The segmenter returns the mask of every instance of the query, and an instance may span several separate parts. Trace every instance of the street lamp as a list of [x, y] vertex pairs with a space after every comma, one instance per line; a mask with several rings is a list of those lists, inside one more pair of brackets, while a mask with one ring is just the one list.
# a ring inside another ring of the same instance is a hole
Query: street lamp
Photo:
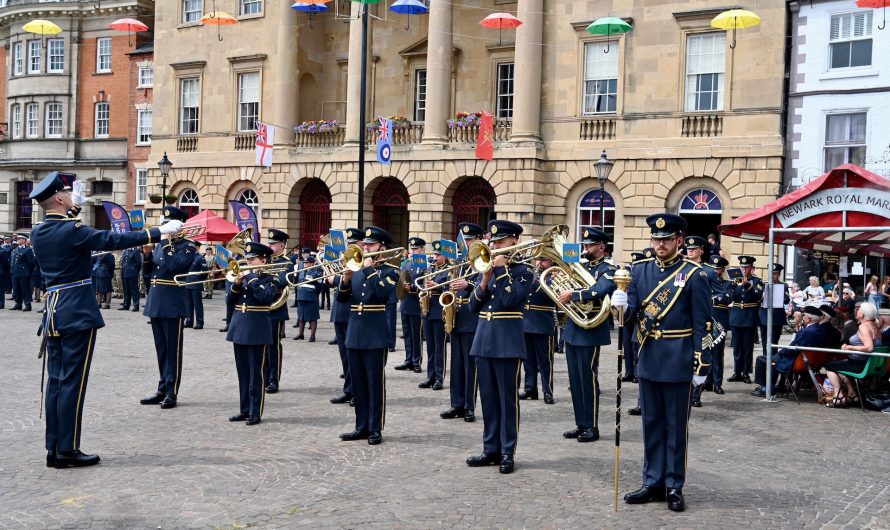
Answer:
[[161, 195], [162, 197], [161, 201], [162, 207], [166, 202], [166, 197], [167, 179], [169, 175], [173, 164], [169, 160], [165, 151], [162, 158], [157, 164], [161, 173], [162, 181], [162, 191]]
[[598, 161], [594, 165], [594, 169], [600, 185], [600, 195], [599, 199], [600, 205], [601, 230], [605, 231], [604, 198], [605, 193], [604, 191], [605, 183], [608, 179], [614, 165], [614, 162], [608, 160], [605, 149], [604, 149]]

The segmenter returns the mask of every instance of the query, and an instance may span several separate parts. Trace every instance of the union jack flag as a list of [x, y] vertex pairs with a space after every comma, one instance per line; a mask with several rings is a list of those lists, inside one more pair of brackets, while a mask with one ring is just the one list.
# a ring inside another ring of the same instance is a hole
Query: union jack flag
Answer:
[[387, 142], [389, 139], [390, 130], [389, 127], [389, 120], [383, 117], [379, 117], [378, 136], [378, 141]]

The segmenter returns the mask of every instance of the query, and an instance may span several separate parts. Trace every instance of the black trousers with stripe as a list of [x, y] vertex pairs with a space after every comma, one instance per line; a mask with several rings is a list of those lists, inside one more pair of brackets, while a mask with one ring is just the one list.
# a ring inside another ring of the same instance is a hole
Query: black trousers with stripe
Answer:
[[183, 318], [151, 318], [151, 324], [156, 350], [160, 376], [157, 391], [175, 398], [178, 394], [182, 372]]
[[525, 340], [527, 356], [523, 363], [525, 373], [524, 382], [524, 389], [526, 393], [536, 394], [538, 373], [541, 377], [541, 387], [544, 396], [553, 396], [553, 375], [554, 336], [539, 334], [525, 333]]
[[445, 367], [445, 334], [443, 321], [424, 318], [422, 320], [424, 336], [426, 340], [427, 352], [427, 378], [444, 383]]
[[690, 410], [692, 386], [691, 382], [675, 383], [656, 382], [638, 377], [642, 414], [644, 453], [643, 484], [652, 487], [682, 488], [685, 482], [688, 435], [688, 421]]
[[258, 418], [262, 416], [264, 405], [265, 387], [263, 375], [268, 345], [246, 345], [234, 344], [235, 361], [239, 384], [239, 413]]
[[282, 367], [283, 357], [281, 338], [281, 334], [283, 330], [285, 321], [280, 321], [272, 320], [272, 333], [273, 341], [266, 350], [263, 377], [267, 385], [275, 384], [278, 387], [280, 380]]
[[383, 430], [385, 422], [385, 398], [386, 400], [384, 367], [386, 360], [386, 349], [351, 349], [347, 349], [349, 368], [355, 405], [354, 409], [356, 418], [355, 425], [356, 430], [367, 432], [379, 432]]
[[483, 437], [483, 451], [490, 454], [513, 455], [517, 447], [520, 410], [518, 395], [518, 386], [521, 360], [514, 358], [490, 358], [477, 356], [475, 359], [477, 368], [483, 418], [484, 422]]
[[349, 396], [353, 396], [352, 385], [352, 377], [349, 368], [348, 352], [345, 345], [348, 326], [348, 323], [335, 322], [334, 327], [341, 364], [344, 376], [343, 393]]
[[598, 367], [600, 348], [596, 346], [576, 346], [566, 343], [566, 354], [575, 421], [577, 426], [581, 428], [598, 428], [599, 397], [600, 393], [598, 382]]
[[452, 353], [451, 362], [450, 389], [450, 402], [452, 407], [463, 409], [471, 412], [475, 412], [476, 395], [478, 386], [476, 363], [470, 356], [470, 352], [475, 334], [476, 333], [451, 333], [451, 340]]
[[59, 337], [48, 337], [46, 347], [48, 380], [45, 394], [46, 424], [45, 444], [47, 450], [65, 452], [79, 449], [80, 445], [82, 414], [97, 329], [89, 329], [72, 333]]
[[753, 326], [747, 327], [742, 327], [736, 326], [732, 328], [734, 363], [734, 374], [750, 374], [753, 366], [753, 357], [754, 343], [757, 333], [757, 328]]
[[122, 307], [129, 309], [131, 306], [138, 310], [140, 303], [140, 294], [138, 284], [138, 278], [135, 276], [122, 278], [123, 296]]

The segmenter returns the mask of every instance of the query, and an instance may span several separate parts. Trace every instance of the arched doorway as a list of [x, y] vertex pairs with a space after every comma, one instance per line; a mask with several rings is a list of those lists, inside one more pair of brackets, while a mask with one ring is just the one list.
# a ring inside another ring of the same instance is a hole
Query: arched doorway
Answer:
[[190, 218], [198, 214], [200, 210], [200, 201], [197, 191], [188, 187], [179, 195], [178, 207], [186, 213], [189, 218]]
[[406, 244], [409, 236], [409, 222], [408, 205], [410, 201], [408, 192], [402, 182], [395, 178], [385, 178], [377, 187], [372, 198], [373, 214], [373, 224], [386, 230], [394, 239], [394, 246], [402, 246]]
[[460, 223], [467, 222], [475, 223], [485, 228], [490, 220], [495, 218], [496, 195], [490, 184], [484, 179], [480, 177], [471, 177], [462, 182], [455, 191], [452, 201], [453, 211], [453, 225], [451, 231], [451, 237], [457, 233], [457, 227]]
[[313, 179], [303, 189], [300, 196], [301, 225], [300, 230], [300, 246], [316, 249], [321, 235], [329, 232], [331, 225], [331, 213], [330, 206], [332, 199], [328, 187], [320, 179]]
[[[718, 234], [717, 227], [722, 223], [722, 202], [715, 192], [707, 188], [696, 188], [684, 195], [680, 202], [679, 209], [679, 215], [687, 221], [688, 225], [687, 234], [699, 236], [705, 238], [710, 234]], [[702, 259], [708, 259], [709, 255], [705, 254]]]

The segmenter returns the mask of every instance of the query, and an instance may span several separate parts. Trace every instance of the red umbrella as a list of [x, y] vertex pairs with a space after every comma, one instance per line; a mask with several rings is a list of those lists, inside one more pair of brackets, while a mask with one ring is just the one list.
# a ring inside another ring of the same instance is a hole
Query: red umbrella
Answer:
[[501, 45], [501, 29], [512, 29], [521, 25], [522, 21], [510, 13], [492, 13], [479, 22], [484, 27], [499, 29], [499, 39], [498, 44]]
[[123, 18], [114, 21], [109, 26], [111, 29], [128, 33], [128, 45], [130, 45], [130, 33], [143, 32], [148, 31], [148, 26], [145, 24], [135, 19], [129, 18]]
[[864, 8], [883, 8], [884, 14], [884, 20], [882, 25], [877, 28], [882, 31], [886, 26], [886, 9], [890, 4], [890, 0], [857, 0], [856, 3], [857, 7]]

